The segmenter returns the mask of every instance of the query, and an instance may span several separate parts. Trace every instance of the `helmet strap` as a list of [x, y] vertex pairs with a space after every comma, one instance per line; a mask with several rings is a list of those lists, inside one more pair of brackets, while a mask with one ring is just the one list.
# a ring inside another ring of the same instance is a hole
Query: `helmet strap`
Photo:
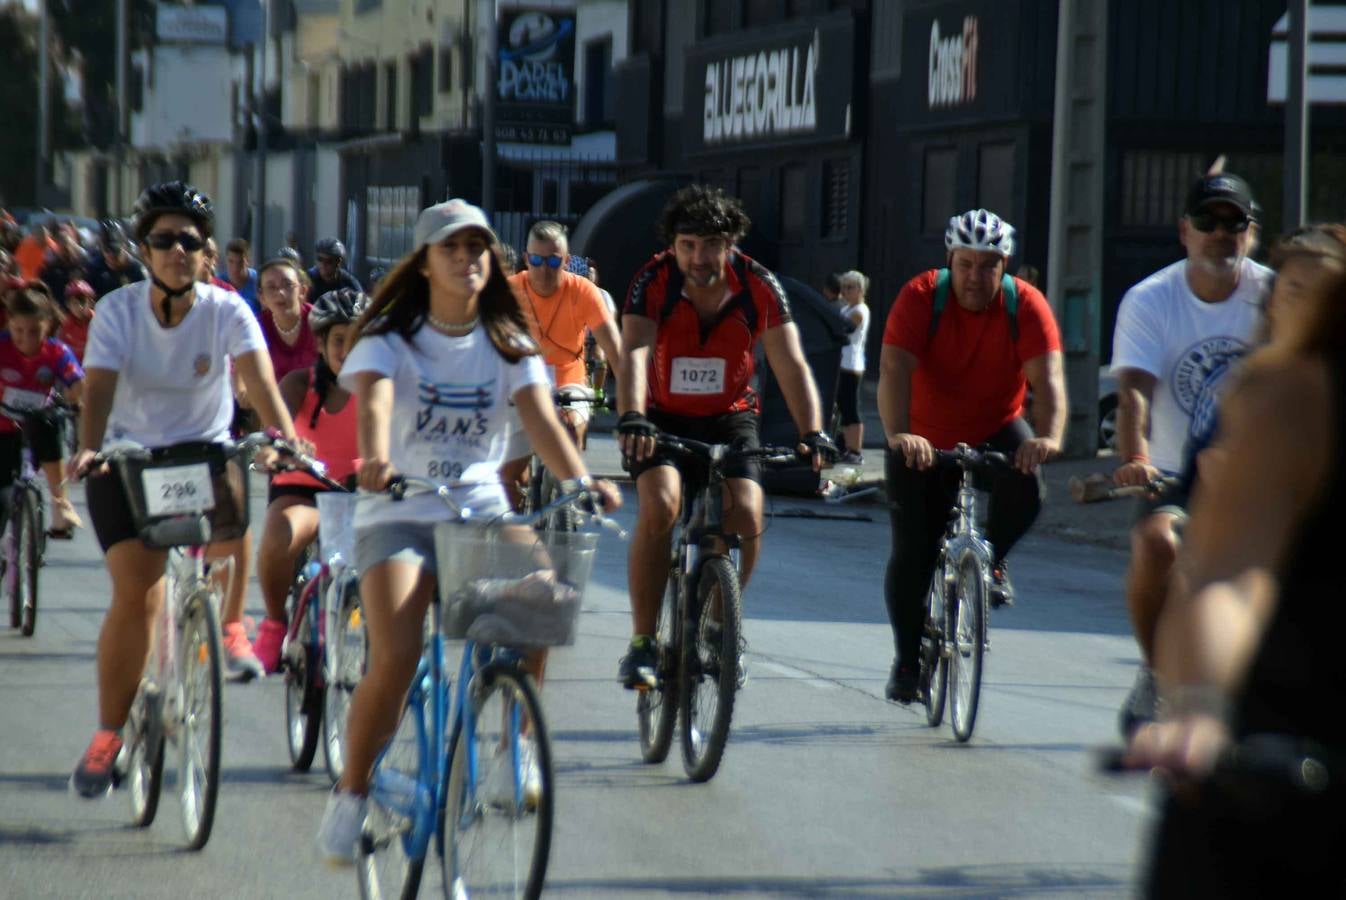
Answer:
[[185, 285], [178, 288], [172, 288], [161, 280], [152, 271], [149, 273], [152, 284], [165, 294], [160, 304], [166, 326], [171, 326], [171, 303], [174, 298], [185, 295], [194, 290], [196, 282], [192, 280]]

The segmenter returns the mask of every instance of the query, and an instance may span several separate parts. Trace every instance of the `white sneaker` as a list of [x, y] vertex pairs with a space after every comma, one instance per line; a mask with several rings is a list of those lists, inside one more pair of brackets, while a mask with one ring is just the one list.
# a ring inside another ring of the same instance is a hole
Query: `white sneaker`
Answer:
[[[491, 769], [487, 772], [483, 787], [483, 796], [492, 804], [506, 810], [515, 808], [515, 784], [509, 750], [501, 748], [491, 757]], [[519, 747], [519, 759], [524, 807], [529, 810], [535, 810], [540, 802], [542, 790], [540, 769], [537, 760], [536, 747], [531, 737], [521, 737]]]
[[358, 844], [366, 815], [367, 800], [365, 796], [342, 792], [334, 788], [329, 798], [319, 831], [318, 840], [323, 857], [330, 863], [343, 865], [354, 864], [358, 857]]

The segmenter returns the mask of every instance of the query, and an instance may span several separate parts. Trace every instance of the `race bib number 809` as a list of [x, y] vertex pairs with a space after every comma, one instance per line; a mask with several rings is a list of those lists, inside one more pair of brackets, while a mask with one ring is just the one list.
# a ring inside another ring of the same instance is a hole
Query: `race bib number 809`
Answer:
[[725, 360], [720, 358], [676, 357], [672, 360], [670, 384], [670, 392], [674, 394], [719, 394], [724, 391], [725, 381]]
[[148, 515], [156, 516], [209, 511], [215, 507], [215, 501], [209, 467], [207, 463], [149, 469], [142, 471], [142, 482]]

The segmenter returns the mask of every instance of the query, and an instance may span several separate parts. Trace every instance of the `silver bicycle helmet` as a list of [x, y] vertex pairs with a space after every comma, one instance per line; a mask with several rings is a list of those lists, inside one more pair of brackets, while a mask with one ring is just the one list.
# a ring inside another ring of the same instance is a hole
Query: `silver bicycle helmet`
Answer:
[[951, 252], [956, 249], [968, 249], [1000, 253], [1007, 258], [1013, 255], [1015, 244], [1015, 232], [1014, 227], [986, 209], [976, 209], [951, 218], [945, 233], [945, 248]]

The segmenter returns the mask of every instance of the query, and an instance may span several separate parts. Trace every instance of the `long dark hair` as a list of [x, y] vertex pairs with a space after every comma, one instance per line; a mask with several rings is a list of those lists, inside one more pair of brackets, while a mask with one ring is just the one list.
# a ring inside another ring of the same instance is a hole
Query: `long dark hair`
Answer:
[[[380, 282], [368, 307], [356, 324], [357, 341], [365, 335], [378, 335], [395, 332], [409, 343], [414, 343], [414, 336], [426, 322], [430, 296], [429, 283], [423, 272], [429, 247], [424, 245], [399, 261]], [[530, 336], [526, 320], [501, 265], [501, 253], [497, 242], [493, 240], [488, 243], [491, 263], [489, 276], [477, 299], [481, 324], [496, 349], [505, 360], [512, 364], [539, 351]]]
[[325, 353], [319, 352], [312, 371], [312, 389], [316, 395], [316, 403], [309, 422], [310, 429], [316, 429], [319, 418], [324, 410], [327, 395], [331, 387], [337, 384], [337, 376], [332, 370], [325, 357]]

